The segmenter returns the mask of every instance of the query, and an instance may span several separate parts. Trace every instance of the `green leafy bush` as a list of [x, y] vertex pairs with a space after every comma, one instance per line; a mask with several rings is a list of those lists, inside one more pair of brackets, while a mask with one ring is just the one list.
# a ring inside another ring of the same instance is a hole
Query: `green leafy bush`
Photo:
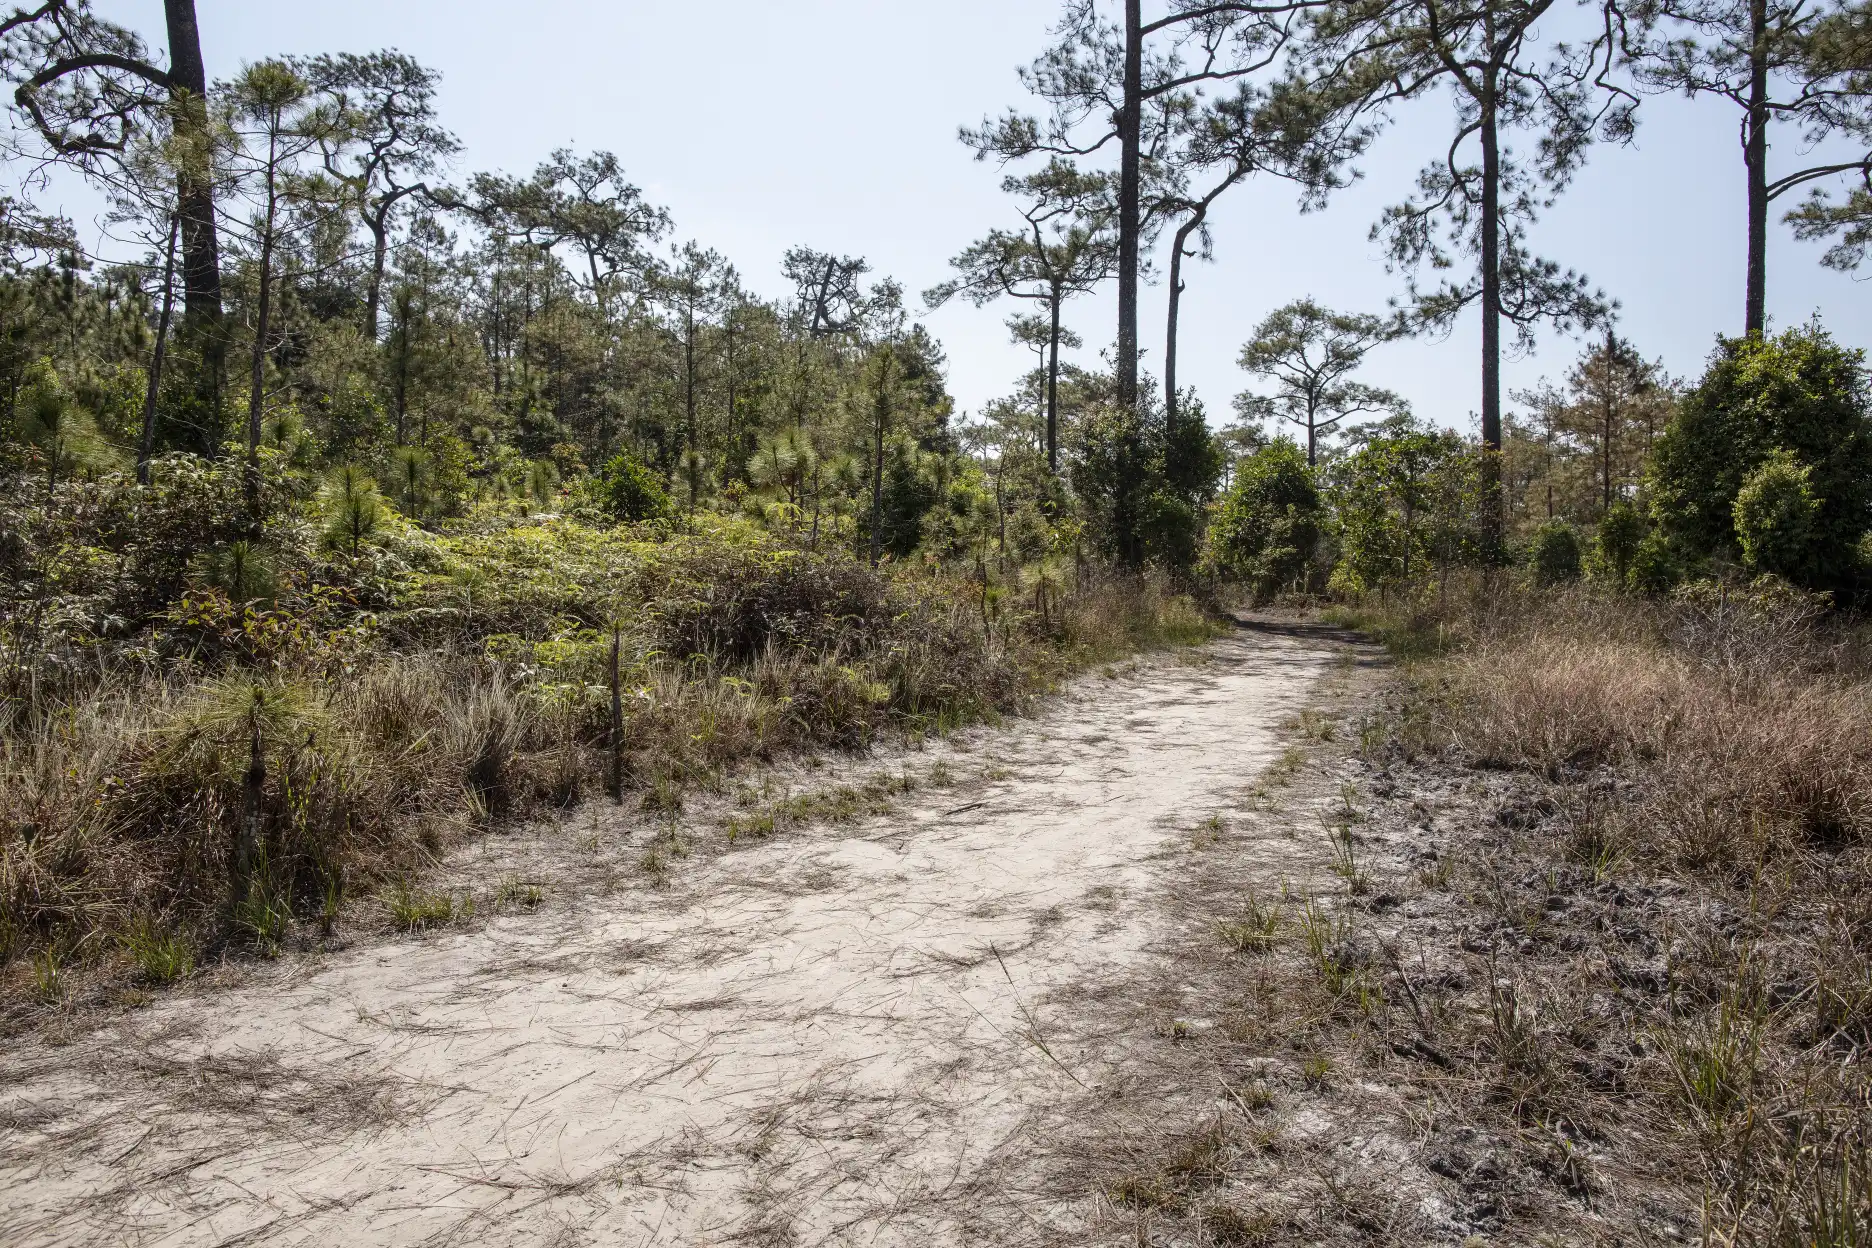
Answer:
[[1529, 548], [1529, 566], [1536, 582], [1544, 587], [1579, 580], [1582, 573], [1582, 546], [1577, 529], [1567, 521], [1555, 519], [1544, 523], [1536, 532]]
[[1627, 585], [1641, 593], [1654, 596], [1669, 593], [1684, 577], [1683, 563], [1668, 537], [1660, 531], [1653, 531], [1642, 540], [1634, 552], [1632, 562], [1627, 575]]
[[1627, 585], [1640, 546], [1646, 535], [1646, 525], [1643, 515], [1635, 505], [1628, 501], [1614, 503], [1603, 517], [1595, 532], [1588, 569], [1595, 578], [1607, 580], [1618, 586]]
[[1263, 601], [1305, 577], [1321, 540], [1325, 507], [1303, 452], [1291, 442], [1277, 441], [1262, 448], [1240, 464], [1234, 484], [1219, 504], [1210, 525], [1210, 557], [1214, 567], [1249, 584], [1257, 600]]
[[1777, 450], [1747, 477], [1734, 503], [1734, 521], [1744, 560], [1751, 569], [1799, 581], [1812, 569], [1814, 532], [1822, 501], [1813, 495], [1811, 469], [1785, 450]]
[[[1769, 338], [1722, 339], [1703, 379], [1683, 399], [1656, 447], [1648, 481], [1653, 516], [1688, 556], [1740, 556], [1737, 499], [1751, 476], [1779, 452], [1787, 452], [1810, 470], [1808, 488], [1817, 502], [1796, 580], [1807, 588], [1836, 588], [1851, 582], [1858, 570], [1854, 547], [1872, 526], [1872, 397], [1862, 352], [1842, 347], [1815, 324]], [[1784, 483], [1773, 487], [1785, 499]]]
[[1146, 561], [1170, 568], [1190, 567], [1198, 554], [1201, 513], [1214, 496], [1222, 465], [1222, 451], [1193, 404], [1184, 411], [1172, 429], [1159, 400], [1146, 394], [1135, 413], [1103, 401], [1087, 408], [1069, 430], [1070, 480], [1086, 522], [1085, 534], [1097, 548], [1133, 568]]
[[1333, 575], [1338, 586], [1360, 593], [1409, 584], [1435, 574], [1440, 576], [1486, 553], [1479, 520], [1484, 487], [1476, 451], [1454, 433], [1433, 430], [1407, 420], [1392, 420], [1363, 433], [1363, 446], [1333, 463], [1328, 475], [1328, 498], [1334, 510], [1342, 560]]
[[672, 513], [671, 503], [663, 484], [651, 470], [628, 453], [620, 453], [605, 466], [599, 484], [599, 492], [606, 510], [620, 521], [644, 521], [668, 518]]

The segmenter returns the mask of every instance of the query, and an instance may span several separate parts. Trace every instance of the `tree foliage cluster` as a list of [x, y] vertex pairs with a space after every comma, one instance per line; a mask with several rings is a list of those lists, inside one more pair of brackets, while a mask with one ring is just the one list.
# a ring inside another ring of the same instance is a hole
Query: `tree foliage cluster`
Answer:
[[[1538, 583], [1552, 585], [1589, 575], [1621, 588], [1659, 594], [1689, 579], [1773, 576], [1803, 589], [1831, 593], [1842, 606], [1872, 599], [1872, 383], [1862, 351], [1841, 347], [1816, 322], [1780, 334], [1722, 340], [1699, 381], [1675, 394], [1628, 345], [1612, 337], [1589, 348], [1562, 387], [1546, 387], [1531, 396], [1547, 429], [1531, 429], [1508, 444], [1503, 482], [1516, 523], [1511, 551]], [[1491, 562], [1484, 520], [1485, 451], [1467, 439], [1397, 416], [1358, 428], [1316, 468], [1291, 440], [1269, 443], [1242, 461], [1211, 525], [1209, 562], [1265, 596], [1288, 590], [1426, 593], [1444, 586], [1452, 569]]]

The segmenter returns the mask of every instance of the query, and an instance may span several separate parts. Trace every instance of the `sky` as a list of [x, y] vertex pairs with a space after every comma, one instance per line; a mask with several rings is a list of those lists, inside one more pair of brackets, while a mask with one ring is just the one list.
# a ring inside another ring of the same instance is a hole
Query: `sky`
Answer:
[[[781, 296], [780, 255], [793, 244], [861, 256], [917, 293], [946, 277], [949, 258], [989, 229], [1018, 222], [997, 170], [957, 142], [957, 127], [1028, 103], [1014, 71], [1043, 49], [1060, 0], [687, 0], [529, 0], [524, 6], [490, 0], [197, 0], [208, 74], [216, 79], [264, 56], [398, 48], [443, 73], [439, 113], [465, 144], [456, 175], [487, 169], [524, 174], [556, 147], [612, 150], [651, 200], [669, 207], [679, 234], [724, 253], [759, 294]], [[1744, 199], [1736, 110], [1722, 101], [1647, 98], [1633, 144], [1601, 149], [1531, 236], [1536, 251], [1584, 273], [1621, 305], [1619, 331], [1675, 376], [1696, 375], [1719, 333], [1737, 333], [1743, 316]], [[1229, 419], [1231, 397], [1252, 383], [1234, 361], [1268, 311], [1306, 295], [1342, 311], [1379, 311], [1405, 287], [1367, 234], [1382, 208], [1408, 195], [1418, 168], [1447, 142], [1448, 104], [1434, 100], [1415, 105], [1361, 162], [1362, 178], [1319, 212], [1299, 215], [1291, 191], [1274, 182], [1244, 184], [1214, 210], [1215, 262], [1189, 271], [1178, 372], [1201, 396], [1215, 425]], [[1479, 405], [1479, 333], [1473, 314], [1446, 337], [1391, 343], [1372, 354], [1360, 379], [1404, 394], [1420, 417], [1466, 429]], [[1798, 242], [1778, 223], [1771, 227], [1767, 305], [1773, 325], [1800, 323], [1816, 313], [1848, 345], [1872, 345], [1872, 290], [1818, 265], [1822, 245]], [[923, 317], [948, 350], [950, 389], [965, 414], [1010, 391], [1033, 357], [1007, 341], [1007, 301], [978, 310], [960, 301]], [[1511, 391], [1563, 375], [1582, 344], [1550, 333], [1504, 369]], [[1087, 342], [1078, 360], [1091, 367], [1114, 336], [1115, 305], [1109, 294], [1070, 304], [1066, 320]], [[93, 0], [100, 14], [136, 27], [163, 49], [161, 0]], [[1163, 287], [1146, 287], [1142, 331], [1147, 371], [1162, 361]], [[1777, 135], [1770, 175], [1801, 157], [1797, 134]], [[67, 208], [85, 225], [82, 196]]]

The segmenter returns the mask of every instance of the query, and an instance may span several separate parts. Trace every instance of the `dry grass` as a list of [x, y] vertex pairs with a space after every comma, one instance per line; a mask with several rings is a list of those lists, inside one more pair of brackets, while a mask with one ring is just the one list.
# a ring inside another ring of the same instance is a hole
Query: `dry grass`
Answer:
[[[1872, 1039], [1872, 681], [1864, 635], [1853, 622], [1821, 618], [1798, 596], [1767, 587], [1721, 592], [1706, 588], [1658, 605], [1577, 594], [1526, 602], [1511, 616], [1474, 613], [1444, 625], [1465, 641], [1460, 653], [1417, 671], [1418, 700], [1404, 717], [1406, 747], [1538, 778], [1543, 796], [1509, 805], [1463, 875], [1473, 898], [1525, 946], [1581, 950], [1543, 967], [1488, 972], [1486, 1031], [1474, 1044], [1491, 1054], [1497, 1095], [1524, 1121], [1571, 1123], [1596, 1135], [1615, 1123], [1644, 1141], [1656, 1171], [1700, 1179], [1705, 1243], [1785, 1245], [1872, 1244], [1872, 1181], [1865, 1166], [1872, 1139], [1872, 1084], [1863, 1061]], [[1613, 918], [1605, 937], [1573, 931], [1562, 915], [1582, 899], [1656, 896], [1649, 919]], [[1586, 1190], [1593, 1180], [1563, 1147], [1555, 1172]], [[1591, 946], [1611, 938], [1596, 970]], [[1599, 1007], [1611, 990], [1620, 1008]]]
[[[577, 622], [599, 604], [556, 601], [559, 625], [537, 638], [484, 630], [527, 622], [526, 598], [470, 627], [423, 590], [373, 634], [361, 627], [272, 647], [259, 665], [245, 633], [292, 631], [284, 616], [220, 612], [212, 625], [233, 630], [192, 662], [150, 663], [160, 641], [47, 652], [19, 616], [0, 635], [0, 994], [67, 1000], [75, 971], [90, 967], [159, 984], [187, 976], [201, 953], [234, 944], [272, 953], [293, 934], [329, 933], [345, 898], [384, 892], [394, 927], [433, 927], [404, 884], [467, 829], [602, 794], [610, 763], [609, 633]], [[1044, 618], [1009, 610], [985, 623], [965, 578], [923, 573], [880, 574], [842, 559], [692, 540], [657, 551], [623, 630], [621, 755], [630, 799], [648, 811], [675, 812], [691, 789], [720, 789], [737, 768], [806, 750], [862, 750], [887, 735], [925, 735], [1021, 708], [1072, 670], [1142, 647], [1205, 640], [1214, 627], [1198, 608], [1157, 581], [1092, 575], [1051, 599]], [[838, 817], [836, 810], [797, 811], [781, 803], [773, 819]], [[657, 851], [648, 872], [667, 872], [671, 854]]]
[[[1168, 967], [1101, 990], [1101, 1032], [1127, 1035], [1124, 1094], [1062, 1110], [1063, 1178], [1097, 1195], [1098, 1217], [1076, 1242], [1126, 1244], [1682, 1243], [1767, 1248], [1840, 1248], [1872, 1244], [1872, 1077], [1872, 826], [1872, 673], [1865, 634], [1783, 592], [1706, 594], [1663, 603], [1475, 585], [1443, 613], [1363, 619], [1397, 639], [1405, 675], [1338, 716], [1349, 730], [1327, 740], [1310, 714], [1289, 726], [1301, 743], [1230, 823], [1230, 840], [1192, 856], [1175, 896], [1188, 909]], [[1206, 1133], [1219, 1109], [1231, 1141], [1201, 1185], [1183, 1164], [1185, 1142]]]

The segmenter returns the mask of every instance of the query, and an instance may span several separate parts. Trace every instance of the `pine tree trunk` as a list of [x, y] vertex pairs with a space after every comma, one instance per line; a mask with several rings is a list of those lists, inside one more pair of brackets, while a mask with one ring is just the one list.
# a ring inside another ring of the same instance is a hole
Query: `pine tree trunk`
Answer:
[[1117, 398], [1122, 422], [1117, 459], [1118, 477], [1113, 519], [1120, 560], [1133, 567], [1143, 561], [1136, 526], [1136, 494], [1142, 450], [1138, 368], [1139, 284], [1141, 217], [1142, 32], [1141, 0], [1125, 0], [1124, 98], [1119, 121], [1121, 152], [1119, 220], [1118, 325], [1115, 362]]
[[[686, 449], [692, 456], [697, 453], [696, 339], [697, 331], [692, 309], [686, 319], [684, 346], [685, 358], [684, 370], [685, 388], [685, 424]], [[693, 489], [691, 503], [693, 508]]]
[[1173, 240], [1168, 283], [1164, 372], [1165, 382], [1165, 409], [1167, 429], [1174, 430], [1180, 414], [1177, 386], [1178, 335], [1181, 297], [1184, 287], [1181, 273], [1187, 239], [1203, 222], [1204, 214], [1199, 211], [1179, 228]]
[[609, 657], [610, 717], [608, 744], [610, 756], [609, 781], [608, 787], [615, 804], [623, 804], [623, 763], [624, 749], [621, 680], [621, 631], [614, 624]]
[[1061, 312], [1064, 293], [1057, 285], [1050, 293], [1050, 330], [1047, 375], [1046, 446], [1049, 475], [1058, 476], [1058, 393], [1059, 347], [1061, 328]]
[[166, 254], [163, 294], [147, 388], [138, 450], [137, 479], [140, 485], [147, 486], [150, 482], [150, 460], [153, 453], [155, 421], [173, 309], [174, 280], [181, 219], [179, 214], [172, 214]]
[[870, 549], [870, 562], [874, 568], [881, 562], [882, 544], [882, 494], [884, 445], [889, 413], [889, 373], [892, 357], [888, 349], [880, 362], [879, 386], [875, 407], [872, 517]]
[[372, 268], [366, 298], [366, 329], [369, 340], [374, 344], [379, 341], [381, 293], [387, 262], [388, 225], [381, 215], [375, 219], [366, 219], [373, 238]]
[[[266, 204], [259, 267], [259, 286], [251, 364], [251, 382], [247, 427], [247, 461], [244, 475], [248, 525], [257, 533], [259, 526], [259, 446], [261, 438], [265, 395], [264, 385], [271, 302], [272, 269], [277, 213], [277, 141], [270, 138], [266, 182]], [[280, 119], [273, 117], [271, 129], [277, 135]]]
[[1609, 513], [1613, 497], [1612, 448], [1616, 415], [1616, 409], [1613, 391], [1616, 380], [1614, 347], [1616, 343], [1612, 330], [1608, 327], [1605, 346], [1605, 382], [1601, 453], [1602, 475], [1602, 518]]
[[1765, 333], [1765, 284], [1768, 202], [1766, 167], [1768, 121], [1767, 0], [1750, 0], [1751, 40], [1749, 101], [1747, 113], [1745, 157], [1748, 181], [1748, 249], [1746, 282], [1745, 333], [1759, 335]]
[[410, 323], [413, 311], [412, 302], [406, 287], [397, 295], [396, 368], [393, 396], [396, 446], [400, 448], [406, 444], [408, 382], [410, 358]]
[[[196, 449], [207, 455], [219, 451], [220, 383], [226, 349], [216, 214], [211, 172], [184, 161], [177, 169], [177, 204], [180, 213], [185, 333], [201, 352], [202, 394], [210, 409]], [[190, 146], [206, 152], [209, 127], [208, 90], [194, 0], [164, 0], [173, 98], [177, 104], [175, 123], [184, 135], [198, 140]]]
[[1141, 215], [1141, 111], [1142, 38], [1141, 0], [1125, 0], [1125, 28], [1124, 99], [1119, 121], [1121, 153], [1119, 218], [1119, 247], [1117, 357], [1117, 397], [1121, 406], [1135, 414], [1138, 395], [1138, 322]]
[[1498, 557], [1503, 544], [1505, 524], [1500, 457], [1502, 447], [1501, 377], [1500, 196], [1501, 166], [1497, 124], [1496, 71], [1490, 70], [1484, 84], [1484, 98], [1479, 101], [1483, 158], [1481, 225], [1482, 364], [1481, 435], [1483, 455], [1483, 539], [1489, 558]]

